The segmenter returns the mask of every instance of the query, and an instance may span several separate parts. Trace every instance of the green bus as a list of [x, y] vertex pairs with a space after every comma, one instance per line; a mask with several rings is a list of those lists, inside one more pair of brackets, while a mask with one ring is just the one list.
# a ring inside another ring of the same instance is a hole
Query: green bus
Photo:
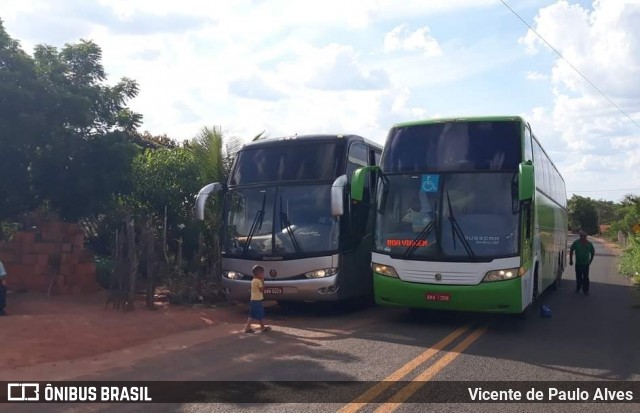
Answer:
[[377, 182], [375, 205], [376, 214], [372, 255], [373, 284], [376, 301], [379, 305], [476, 312], [527, 313], [544, 289], [556, 287], [562, 276], [566, 261], [567, 225], [566, 193], [564, 180], [525, 120], [517, 116], [438, 119], [397, 124], [391, 128], [384, 147], [380, 165], [361, 168], [354, 172], [351, 188], [353, 201], [360, 200], [371, 173]]

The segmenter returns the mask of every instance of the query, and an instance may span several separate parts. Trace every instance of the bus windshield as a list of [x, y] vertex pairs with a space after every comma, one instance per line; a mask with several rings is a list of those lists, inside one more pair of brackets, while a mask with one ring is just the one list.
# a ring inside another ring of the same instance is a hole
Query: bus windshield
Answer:
[[312, 184], [310, 185], [293, 185], [272, 187], [232, 189], [227, 196], [226, 232], [224, 243], [224, 254], [254, 258], [266, 256], [315, 255], [334, 251], [338, 249], [338, 221], [331, 215], [330, 191], [332, 186], [325, 184]]
[[517, 174], [513, 172], [477, 173], [460, 172], [436, 174], [387, 174], [378, 191], [378, 208], [375, 245], [377, 251], [387, 253], [398, 258], [412, 258], [433, 261], [482, 261], [518, 255], [518, 236], [519, 206], [517, 190]]
[[343, 173], [344, 165], [344, 144], [339, 142], [326, 142], [311, 141], [305, 142], [274, 144], [266, 146], [251, 147], [242, 150], [238, 153], [235, 167], [229, 182], [231, 186], [287, 181], [332, 181]]
[[468, 121], [466, 122], [447, 122], [397, 127], [390, 130], [381, 165], [384, 172], [390, 173], [397, 172], [448, 171], [475, 170], [516, 171], [521, 161], [521, 121]]

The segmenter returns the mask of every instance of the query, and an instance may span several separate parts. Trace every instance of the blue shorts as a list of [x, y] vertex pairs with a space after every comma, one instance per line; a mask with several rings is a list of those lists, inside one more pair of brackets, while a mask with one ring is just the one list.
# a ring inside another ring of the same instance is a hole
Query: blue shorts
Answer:
[[263, 302], [261, 301], [255, 301], [251, 300], [250, 302], [250, 306], [249, 317], [256, 320], [261, 320], [263, 319], [265, 315], [264, 311]]

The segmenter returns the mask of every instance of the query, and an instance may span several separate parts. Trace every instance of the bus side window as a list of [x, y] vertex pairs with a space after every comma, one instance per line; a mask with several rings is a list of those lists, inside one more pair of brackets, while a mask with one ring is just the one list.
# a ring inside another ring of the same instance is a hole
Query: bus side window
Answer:
[[533, 160], [531, 131], [528, 125], [526, 125], [525, 128], [524, 143], [523, 148], [524, 146], [524, 161], [529, 161]]
[[380, 165], [381, 154], [382, 153], [378, 151], [374, 151], [374, 161], [373, 165], [378, 166]]
[[348, 179], [350, 180], [354, 171], [362, 167], [369, 166], [367, 145], [358, 142], [351, 145], [349, 149], [348, 161], [347, 166], [347, 171], [346, 171]]

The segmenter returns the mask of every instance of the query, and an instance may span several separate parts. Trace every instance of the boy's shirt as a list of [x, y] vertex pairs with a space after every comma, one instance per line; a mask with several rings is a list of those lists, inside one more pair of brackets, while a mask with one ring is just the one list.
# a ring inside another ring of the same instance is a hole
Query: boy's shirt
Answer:
[[581, 240], [576, 240], [572, 245], [570, 250], [575, 252], [575, 265], [589, 265], [591, 261], [591, 257], [595, 255], [595, 251], [593, 245], [590, 241], [586, 240], [584, 242]]
[[264, 283], [263, 281], [257, 278], [254, 278], [251, 283], [251, 300], [254, 301], [260, 301], [264, 299], [263, 294], [260, 290], [260, 287], [263, 287]]
[[0, 264], [0, 279], [5, 277], [7, 274], [5, 269], [1, 261]]

